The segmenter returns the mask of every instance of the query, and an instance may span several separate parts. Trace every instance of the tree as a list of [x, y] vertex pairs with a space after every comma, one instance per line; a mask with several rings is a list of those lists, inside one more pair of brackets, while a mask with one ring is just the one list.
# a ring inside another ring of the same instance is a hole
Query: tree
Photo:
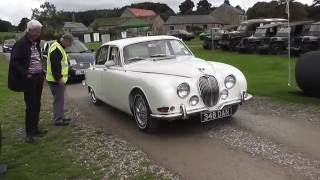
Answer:
[[48, 2], [44, 2], [46, 3], [41, 4], [39, 10], [38, 8], [32, 9], [32, 19], [35, 19], [41, 22], [44, 26], [44, 33], [48, 38], [52, 37], [53, 38], [58, 36], [62, 34], [63, 32], [63, 25], [66, 18], [63, 14], [62, 11], [57, 11], [55, 5]]
[[224, 0], [224, 4], [230, 5], [230, 1], [228, 0]]
[[182, 14], [186, 14], [191, 13], [194, 7], [195, 6], [193, 1], [191, 0], [186, 0], [179, 5], [180, 13]]
[[245, 12], [245, 10], [240, 7], [242, 6], [238, 5], [234, 8], [236, 8], [240, 10], [240, 11]]
[[197, 4], [197, 12], [199, 12], [201, 14], [208, 14], [210, 13], [212, 4], [207, 1], [209, 0], [200, 0]]
[[25, 17], [21, 19], [19, 24], [18, 25], [17, 30], [20, 31], [24, 31], [26, 28], [27, 24], [30, 20], [27, 18]]
[[320, 5], [320, 0], [314, 0], [313, 3], [312, 7], [314, 7]]
[[0, 19], [0, 32], [7, 32], [11, 31], [13, 27], [11, 23], [7, 21], [5, 21]]
[[[247, 13], [248, 19], [267, 18], [287, 18], [287, 14], [285, 12], [286, 4], [286, 0], [281, 0], [281, 2], [277, 1], [265, 2], [258, 2], [252, 7], [248, 9]], [[290, 11], [295, 13], [291, 13], [291, 21], [305, 20], [308, 19], [308, 13], [305, 7], [306, 6], [301, 3], [293, 1], [290, 2]]]

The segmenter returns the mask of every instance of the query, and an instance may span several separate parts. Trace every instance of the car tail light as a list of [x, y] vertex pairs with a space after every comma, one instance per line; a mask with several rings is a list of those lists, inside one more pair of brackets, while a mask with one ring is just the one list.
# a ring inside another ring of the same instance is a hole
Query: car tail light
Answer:
[[156, 109], [159, 110], [157, 111], [164, 113], [170, 112], [169, 111], [169, 107], [161, 107]]

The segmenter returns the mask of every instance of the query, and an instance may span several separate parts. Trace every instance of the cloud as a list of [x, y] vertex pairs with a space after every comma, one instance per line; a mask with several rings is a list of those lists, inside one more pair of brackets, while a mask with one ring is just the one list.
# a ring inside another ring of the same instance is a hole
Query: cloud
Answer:
[[[56, 5], [56, 7], [60, 10], [77, 11], [81, 11], [93, 9], [106, 9], [119, 8], [133, 3], [146, 2], [147, 0], [89, 0], [82, 1], [76, 0], [46, 0]], [[0, 18], [11, 22], [16, 25], [18, 24], [22, 17], [26, 17], [31, 18], [31, 8], [38, 8], [45, 0], [0, 0]], [[149, 0], [147, 2], [156, 2], [165, 3], [175, 11], [178, 12], [179, 10], [178, 6], [185, 0]], [[247, 9], [255, 4], [258, 0], [229, 0], [233, 6], [240, 5], [242, 8]], [[218, 6], [222, 4], [225, 0], [208, 0], [214, 6]], [[311, 4], [313, 0], [296, 0], [305, 4]], [[199, 0], [193, 0], [196, 6]], [[270, 0], [260, 0], [261, 1], [272, 1]]]

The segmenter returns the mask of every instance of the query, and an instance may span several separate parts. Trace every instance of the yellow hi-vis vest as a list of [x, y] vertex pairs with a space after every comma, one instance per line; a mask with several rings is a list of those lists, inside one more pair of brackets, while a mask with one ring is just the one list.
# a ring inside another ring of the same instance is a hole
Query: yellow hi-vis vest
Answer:
[[57, 49], [61, 52], [62, 56], [61, 65], [61, 70], [62, 80], [66, 83], [68, 79], [68, 58], [66, 53], [62, 46], [56, 41], [50, 47], [48, 51], [47, 64], [46, 80], [50, 82], [56, 82], [56, 81], [53, 76], [51, 68], [51, 63], [50, 56], [53, 51]]

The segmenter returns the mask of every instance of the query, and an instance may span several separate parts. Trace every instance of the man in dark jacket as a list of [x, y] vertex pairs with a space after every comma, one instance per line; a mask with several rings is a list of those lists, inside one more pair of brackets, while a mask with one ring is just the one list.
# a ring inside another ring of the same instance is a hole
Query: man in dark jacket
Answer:
[[32, 142], [34, 136], [41, 135], [47, 133], [39, 130], [38, 126], [39, 120], [39, 116], [41, 104], [41, 98], [43, 86], [44, 77], [44, 73], [41, 61], [41, 57], [40, 38], [42, 26], [40, 22], [35, 20], [32, 20], [27, 23], [26, 35], [16, 42], [13, 48], [11, 55], [9, 68], [8, 81], [8, 88], [14, 91], [19, 92], [24, 92], [24, 99], [26, 108], [25, 113], [26, 142]]

